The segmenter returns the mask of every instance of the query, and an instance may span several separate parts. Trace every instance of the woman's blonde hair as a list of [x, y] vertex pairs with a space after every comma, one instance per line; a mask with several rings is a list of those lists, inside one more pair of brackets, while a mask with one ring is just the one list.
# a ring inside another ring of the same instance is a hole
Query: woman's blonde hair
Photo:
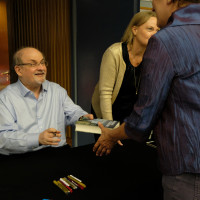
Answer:
[[143, 11], [141, 12], [140, 12], [134, 15], [130, 22], [129, 23], [121, 39], [121, 42], [125, 42], [129, 44], [133, 42], [133, 38], [134, 38], [132, 31], [132, 27], [135, 26], [140, 26], [147, 22], [151, 17], [156, 17], [156, 13], [152, 11]]

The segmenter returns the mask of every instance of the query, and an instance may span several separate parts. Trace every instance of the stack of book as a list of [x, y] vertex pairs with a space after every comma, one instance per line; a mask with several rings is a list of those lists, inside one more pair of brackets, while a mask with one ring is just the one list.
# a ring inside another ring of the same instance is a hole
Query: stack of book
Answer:
[[111, 129], [113, 129], [119, 127], [120, 123], [121, 122], [111, 120], [101, 119], [98, 118], [96, 119], [91, 120], [87, 119], [82, 119], [76, 122], [75, 127], [75, 131], [80, 132], [84, 132], [97, 134], [101, 134], [101, 130], [98, 125], [98, 122], [102, 123], [104, 127]]

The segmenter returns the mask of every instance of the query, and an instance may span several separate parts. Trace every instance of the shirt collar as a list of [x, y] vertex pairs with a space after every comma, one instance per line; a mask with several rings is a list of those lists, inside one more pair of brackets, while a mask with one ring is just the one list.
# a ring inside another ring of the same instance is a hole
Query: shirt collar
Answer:
[[[31, 92], [28, 88], [23, 85], [22, 82], [18, 79], [17, 83], [20, 93], [21, 91], [22, 96], [26, 96], [27, 94]], [[47, 92], [48, 85], [48, 81], [46, 79], [42, 84], [42, 92]]]
[[168, 25], [171, 26], [177, 26], [189, 24], [200, 24], [200, 4], [191, 4], [187, 6], [179, 9], [172, 14], [168, 21]]
[[42, 84], [42, 88], [43, 92], [47, 92], [48, 88], [47, 90], [48, 86], [48, 81], [46, 79]]

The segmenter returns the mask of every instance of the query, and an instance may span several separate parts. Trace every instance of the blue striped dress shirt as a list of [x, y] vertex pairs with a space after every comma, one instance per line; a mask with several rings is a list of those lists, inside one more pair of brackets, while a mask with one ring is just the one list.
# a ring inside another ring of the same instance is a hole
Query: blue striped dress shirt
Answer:
[[42, 85], [42, 90], [38, 99], [36, 99], [33, 93], [29, 90], [18, 80], [18, 82], [11, 84], [4, 89], [0, 93], [0, 153], [7, 155], [14, 153], [21, 153], [25, 152], [38, 150], [47, 146], [43, 145], [39, 145], [38, 139], [40, 133], [49, 128], [55, 128], [62, 133], [61, 140], [58, 146], [62, 146], [66, 144], [66, 140], [65, 133], [66, 133], [65, 126], [74, 124], [78, 120], [80, 116], [87, 114], [81, 107], [73, 103], [73, 102], [67, 94], [66, 90], [56, 83], [50, 82], [46, 80]]
[[126, 133], [133, 139], [141, 142], [147, 140], [149, 131], [153, 128], [157, 144], [159, 162], [162, 173], [166, 175], [175, 175], [183, 173], [200, 173], [200, 4], [191, 4], [174, 12], [170, 18], [167, 26], [150, 38], [142, 63], [141, 82], [138, 100], [134, 107], [132, 114], [124, 120], [126, 121], [125, 129]]

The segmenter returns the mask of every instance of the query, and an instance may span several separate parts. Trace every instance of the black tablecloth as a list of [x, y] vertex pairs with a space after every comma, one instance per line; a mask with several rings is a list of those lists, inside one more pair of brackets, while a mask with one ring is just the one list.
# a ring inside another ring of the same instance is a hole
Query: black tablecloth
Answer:
[[[0, 200], [40, 200], [44, 199], [59, 200], [116, 200], [116, 199], [123, 200], [145, 200], [147, 199], [162, 200], [161, 175], [157, 167], [156, 160], [156, 150], [150, 147], [128, 140], [124, 142], [123, 148], [117, 145], [109, 156], [96, 157], [94, 152], [92, 150], [94, 144], [73, 148], [67, 146], [59, 148], [48, 148], [34, 152], [18, 155], [0, 156]], [[87, 186], [84, 190], [78, 189], [67, 195], [61, 190], [53, 184], [53, 180], [57, 180], [68, 175], [71, 174], [82, 180]]]

